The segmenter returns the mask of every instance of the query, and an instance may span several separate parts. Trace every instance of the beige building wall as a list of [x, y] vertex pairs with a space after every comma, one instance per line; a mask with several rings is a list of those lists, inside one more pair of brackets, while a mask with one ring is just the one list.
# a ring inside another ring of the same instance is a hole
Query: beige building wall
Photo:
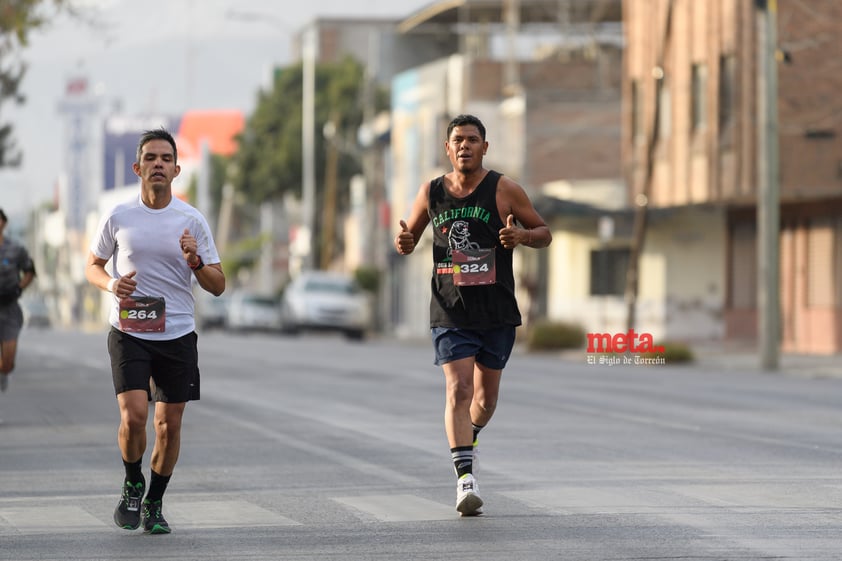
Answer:
[[[720, 255], [725, 244], [725, 217], [721, 209], [689, 207], [650, 217], [651, 228], [641, 260], [641, 274], [636, 333], [651, 333], [657, 340], [702, 341], [719, 339], [724, 335], [723, 306], [725, 267]], [[627, 332], [625, 299], [623, 295], [597, 296], [590, 294], [590, 256], [592, 251], [604, 247], [597, 234], [597, 218], [560, 220], [553, 224], [553, 242], [549, 249], [551, 262], [556, 265], [549, 275], [550, 301], [549, 318], [579, 324], [588, 332], [609, 333]], [[608, 246], [621, 247], [626, 241], [620, 239], [608, 242]]]
[[651, 250], [647, 255], [656, 254], [662, 257], [657, 267], [652, 267], [647, 259], [642, 280], [647, 292], [652, 288], [661, 295], [651, 294], [663, 302], [661, 322], [664, 330], [672, 338], [680, 340], [715, 340], [724, 336], [723, 311], [724, 313], [726, 268], [723, 256], [726, 246], [726, 222], [724, 210], [715, 208], [695, 208], [688, 207], [674, 212], [654, 226], [647, 244]]
[[[712, 202], [745, 202], [751, 200], [756, 190], [757, 139], [755, 62], [757, 17], [752, 3], [727, 0], [700, 2], [681, 0], [624, 0], [624, 16], [628, 39], [626, 51], [626, 79], [624, 83], [624, 125], [623, 160], [631, 180], [630, 187], [634, 193], [643, 192], [647, 155], [647, 142], [653, 135], [656, 100], [661, 108], [654, 159], [654, 178], [650, 194], [650, 205], [661, 207]], [[694, 86], [700, 84], [697, 90], [699, 121], [694, 120]], [[667, 26], [670, 4], [672, 25]], [[731, 92], [724, 96], [723, 88]]]
[[550, 283], [551, 291], [549, 300], [552, 304], [548, 315], [550, 319], [578, 324], [582, 326], [586, 332], [611, 333], [625, 332], [625, 306], [622, 296], [591, 296], [590, 291], [590, 252], [600, 246], [593, 223], [581, 225], [581, 230], [574, 231], [557, 227], [553, 229], [553, 242], [549, 249], [551, 253], [550, 259], [556, 266], [550, 274]]

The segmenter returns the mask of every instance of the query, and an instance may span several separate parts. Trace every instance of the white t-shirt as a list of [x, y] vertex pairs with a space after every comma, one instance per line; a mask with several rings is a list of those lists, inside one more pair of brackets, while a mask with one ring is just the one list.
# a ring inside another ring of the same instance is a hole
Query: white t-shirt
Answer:
[[[117, 205], [102, 217], [90, 247], [92, 253], [101, 259], [110, 260], [114, 277], [120, 277], [134, 270], [137, 287], [133, 296], [165, 297], [165, 330], [161, 332], [132, 332], [133, 336], [149, 340], [173, 340], [195, 330], [192, 285], [194, 274], [184, 258], [180, 245], [180, 239], [186, 228], [197, 240], [197, 251], [206, 265], [221, 262], [207, 222], [198, 210], [175, 196], [164, 209], [152, 209], [146, 206], [139, 196], [134, 201]], [[119, 329], [119, 299], [114, 295], [109, 317], [111, 325]]]

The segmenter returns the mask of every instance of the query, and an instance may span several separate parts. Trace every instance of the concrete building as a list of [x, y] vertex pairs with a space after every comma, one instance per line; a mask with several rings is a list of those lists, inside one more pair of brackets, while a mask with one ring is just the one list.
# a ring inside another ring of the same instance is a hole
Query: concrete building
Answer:
[[[762, 100], [764, 89], [759, 31], [765, 15], [759, 3], [746, 0], [724, 0], [717, 2], [691, 2], [671, 0], [623, 0], [627, 42], [624, 84], [624, 112], [623, 161], [632, 197], [646, 191], [652, 212], [705, 210], [711, 217], [699, 235], [692, 258], [668, 263], [685, 271], [684, 275], [710, 287], [709, 299], [700, 303], [720, 325], [724, 340], [754, 342], [758, 336], [758, 308], [757, 207], [767, 163], [764, 159]], [[842, 351], [842, 219], [842, 189], [839, 81], [840, 27], [842, 4], [820, 0], [778, 3], [777, 101], [780, 195], [780, 256], [781, 350], [794, 352], [831, 353]], [[644, 181], [648, 164], [653, 170], [651, 186]]]
[[[576, 322], [596, 330], [602, 317], [593, 311], [605, 301], [590, 291], [590, 249], [598, 246], [600, 217], [626, 205], [620, 162], [622, 47], [620, 2], [603, 0], [564, 2], [553, 0], [512, 2], [481, 0], [437, 2], [407, 17], [399, 26], [404, 35], [433, 38], [447, 37], [454, 50], [446, 56], [398, 74], [392, 84], [392, 173], [388, 182], [394, 232], [399, 219], [405, 217], [420, 184], [451, 170], [444, 149], [446, 125], [453, 116], [462, 113], [476, 114], [487, 125], [489, 148], [484, 164], [512, 177], [523, 186], [553, 230], [554, 243], [547, 251], [516, 250], [515, 271], [524, 323], [540, 317]], [[431, 254], [429, 230], [412, 256], [391, 259], [391, 322], [398, 333], [416, 337], [428, 333]]]

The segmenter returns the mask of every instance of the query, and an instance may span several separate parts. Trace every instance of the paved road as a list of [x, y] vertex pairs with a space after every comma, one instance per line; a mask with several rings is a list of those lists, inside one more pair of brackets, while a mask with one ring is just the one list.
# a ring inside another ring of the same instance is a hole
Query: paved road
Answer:
[[290, 338], [256, 334], [209, 333], [201, 335], [202, 400], [187, 407], [182, 455], [164, 504], [174, 534], [149, 536], [116, 528], [110, 518], [123, 470], [116, 452], [116, 414], [102, 333], [25, 331], [18, 368], [0, 400], [0, 560], [116, 560], [120, 559], [239, 560], [540, 560], [761, 559], [828, 560], [842, 557], [842, 379], [767, 374], [725, 367], [591, 366], [582, 358], [515, 354], [506, 375], [498, 415], [482, 436], [479, 480], [486, 507], [483, 517], [461, 520], [453, 510], [454, 478], [443, 433], [441, 373], [431, 363], [430, 345], [377, 340], [358, 345], [332, 336]]

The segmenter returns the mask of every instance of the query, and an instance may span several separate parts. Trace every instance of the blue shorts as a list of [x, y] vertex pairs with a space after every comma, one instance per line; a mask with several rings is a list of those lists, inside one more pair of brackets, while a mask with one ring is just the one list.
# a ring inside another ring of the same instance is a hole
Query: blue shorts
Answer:
[[469, 357], [475, 357], [477, 362], [488, 368], [501, 370], [505, 367], [514, 345], [516, 329], [513, 325], [484, 330], [478, 330], [442, 327], [431, 327], [431, 333], [435, 354], [435, 364], [439, 365]]

